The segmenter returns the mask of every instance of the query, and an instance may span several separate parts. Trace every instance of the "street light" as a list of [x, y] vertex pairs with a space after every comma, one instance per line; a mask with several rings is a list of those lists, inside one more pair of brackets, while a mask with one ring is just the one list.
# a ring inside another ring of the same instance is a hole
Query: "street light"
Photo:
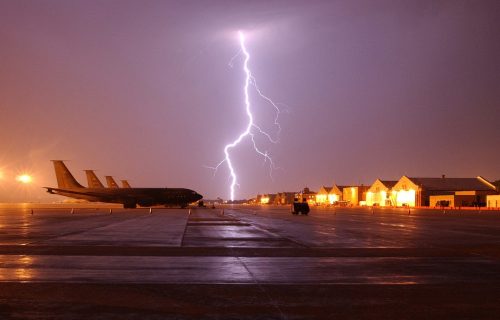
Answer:
[[17, 181], [24, 184], [28, 184], [32, 182], [32, 180], [33, 180], [31, 176], [27, 174], [23, 174], [16, 177], [16, 181]]

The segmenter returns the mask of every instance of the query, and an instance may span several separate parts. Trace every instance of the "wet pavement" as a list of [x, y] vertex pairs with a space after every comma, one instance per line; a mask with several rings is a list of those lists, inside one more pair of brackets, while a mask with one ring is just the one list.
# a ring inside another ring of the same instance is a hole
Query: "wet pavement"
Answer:
[[500, 211], [467, 211], [415, 210], [388, 208], [343, 208], [313, 209], [308, 216], [292, 215], [287, 207], [241, 207], [176, 209], [160, 208], [123, 209], [112, 206], [66, 208], [2, 206], [0, 210], [0, 319], [74, 319], [101, 318], [131, 319], [198, 318], [222, 319], [243, 318], [278, 319], [343, 318], [370, 319], [377, 318], [420, 319], [434, 317], [453, 319], [497, 319], [500, 309]]

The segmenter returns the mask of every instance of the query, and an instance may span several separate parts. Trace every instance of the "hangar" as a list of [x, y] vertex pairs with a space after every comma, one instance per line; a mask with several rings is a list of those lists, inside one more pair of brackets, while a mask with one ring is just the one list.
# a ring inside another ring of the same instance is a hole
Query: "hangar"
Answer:
[[[396, 183], [392, 189], [392, 195], [395, 206], [409, 206], [411, 207], [430, 206], [430, 196], [463, 196], [462, 203], [454, 203], [454, 206], [472, 206], [475, 204], [486, 205], [486, 196], [496, 194], [496, 188], [492, 183], [480, 176], [473, 178], [448, 178], [444, 175], [440, 178], [426, 178], [410, 177], [404, 176]], [[474, 200], [471, 203], [470, 196], [473, 196]]]

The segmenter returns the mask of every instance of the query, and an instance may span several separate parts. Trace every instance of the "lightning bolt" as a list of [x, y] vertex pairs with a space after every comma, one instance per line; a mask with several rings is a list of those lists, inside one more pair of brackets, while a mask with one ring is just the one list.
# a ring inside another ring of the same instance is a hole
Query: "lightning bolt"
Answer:
[[224, 149], [225, 158], [215, 167], [213, 167], [215, 175], [219, 167], [224, 163], [226, 163], [230, 172], [230, 177], [231, 181], [230, 188], [230, 196], [231, 200], [234, 200], [235, 188], [238, 184], [237, 176], [233, 166], [229, 151], [234, 148], [243, 141], [247, 136], [251, 139], [253, 147], [256, 153], [263, 157], [265, 162], [269, 161], [270, 171], [270, 175], [272, 179], [272, 172], [275, 167], [274, 163], [267, 151], [262, 151], [257, 145], [255, 138], [256, 133], [264, 136], [272, 143], [277, 143], [279, 139], [274, 139], [258, 125], [254, 121], [254, 117], [251, 110], [251, 107], [249, 91], [250, 85], [254, 88], [258, 95], [275, 109], [274, 125], [276, 125], [278, 129], [278, 136], [281, 131], [281, 127], [278, 121], [280, 110], [277, 104], [273, 102], [270, 98], [264, 95], [257, 85], [256, 79], [253, 77], [248, 65], [250, 59], [250, 55], [245, 46], [245, 37], [243, 32], [239, 31], [240, 51], [230, 60], [229, 65], [233, 67], [233, 60], [241, 54], [244, 56], [243, 69], [245, 76], [243, 91], [244, 91], [244, 102], [246, 114], [248, 118], [248, 122], [245, 130], [233, 142], [226, 145]]

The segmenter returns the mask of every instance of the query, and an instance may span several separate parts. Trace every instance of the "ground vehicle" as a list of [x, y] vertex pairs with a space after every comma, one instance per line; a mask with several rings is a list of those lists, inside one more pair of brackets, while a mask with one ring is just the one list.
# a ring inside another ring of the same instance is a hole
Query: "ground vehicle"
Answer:
[[349, 201], [336, 201], [332, 204], [335, 206], [346, 207], [351, 206]]
[[308, 215], [309, 211], [310, 211], [309, 206], [307, 202], [293, 202], [291, 209], [292, 214], [299, 214], [301, 213], [305, 215]]

